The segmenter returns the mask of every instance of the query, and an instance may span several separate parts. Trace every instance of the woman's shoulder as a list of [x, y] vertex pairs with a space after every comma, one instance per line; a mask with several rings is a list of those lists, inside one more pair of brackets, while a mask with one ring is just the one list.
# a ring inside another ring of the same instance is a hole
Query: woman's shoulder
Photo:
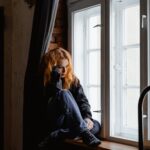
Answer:
[[82, 87], [80, 82], [79, 78], [75, 76], [74, 80], [71, 85], [70, 88], [70, 90], [75, 92], [76, 91]]
[[74, 81], [73, 79], [72, 86], [74, 87], [78, 87], [80, 85], [80, 81], [78, 77], [74, 76]]

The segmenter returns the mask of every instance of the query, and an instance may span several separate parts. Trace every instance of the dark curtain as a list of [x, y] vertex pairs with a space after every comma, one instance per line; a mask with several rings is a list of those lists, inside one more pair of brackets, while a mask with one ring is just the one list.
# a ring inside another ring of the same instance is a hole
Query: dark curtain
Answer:
[[45, 52], [47, 49], [51, 36], [56, 16], [56, 13], [58, 5], [59, 0], [37, 0], [35, 7], [35, 8], [32, 31], [31, 38], [30, 47], [29, 51], [28, 62], [25, 75], [24, 86], [24, 95], [23, 116], [23, 149], [26, 150], [37, 150], [37, 145], [43, 138], [46, 135], [47, 131], [45, 119], [45, 109], [46, 103], [44, 102], [43, 95], [43, 88], [42, 79], [39, 75], [39, 66], [41, 58], [41, 57]]
[[4, 8], [2, 7], [0, 7], [0, 84], [1, 82], [0, 87], [0, 149], [3, 150], [4, 145], [3, 141], [4, 143], [4, 138], [3, 140], [4, 134]]

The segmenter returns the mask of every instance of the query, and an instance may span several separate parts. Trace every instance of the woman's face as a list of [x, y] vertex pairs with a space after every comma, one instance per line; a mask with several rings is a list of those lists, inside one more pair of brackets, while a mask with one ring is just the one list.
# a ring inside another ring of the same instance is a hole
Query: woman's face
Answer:
[[57, 63], [57, 67], [59, 74], [60, 72], [61, 78], [64, 78], [66, 76], [67, 70], [69, 63], [67, 59], [62, 59]]

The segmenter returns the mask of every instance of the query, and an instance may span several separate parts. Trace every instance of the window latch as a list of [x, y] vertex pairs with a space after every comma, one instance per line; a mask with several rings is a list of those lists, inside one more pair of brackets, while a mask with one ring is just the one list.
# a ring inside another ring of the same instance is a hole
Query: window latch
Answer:
[[146, 28], [147, 22], [147, 16], [146, 15], [142, 15], [142, 20], [141, 27], [142, 29]]
[[147, 114], [143, 114], [143, 117], [144, 119], [147, 118]]
[[101, 113], [101, 110], [94, 110], [93, 112], [97, 113]]
[[99, 27], [103, 27], [102, 26], [101, 24], [96, 24], [98, 25], [93, 26], [93, 28]]

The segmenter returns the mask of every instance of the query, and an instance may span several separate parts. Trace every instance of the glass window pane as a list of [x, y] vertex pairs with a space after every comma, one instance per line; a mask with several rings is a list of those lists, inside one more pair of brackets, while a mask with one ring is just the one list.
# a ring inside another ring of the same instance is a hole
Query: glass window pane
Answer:
[[140, 87], [140, 45], [139, 41], [140, 33], [140, 24], [139, 17], [140, 19], [139, 6], [139, 0], [128, 0], [122, 1], [112, 0], [112, 6], [110, 16], [111, 14], [110, 27], [111, 32], [110, 37], [110, 132], [111, 136], [115, 137], [124, 138], [135, 140], [137, 140], [138, 135], [137, 124], [137, 105], [139, 97]]
[[99, 120], [100, 120], [100, 114], [102, 113], [98, 112], [100, 113], [96, 112], [92, 112], [94, 111], [98, 111], [101, 110], [100, 95], [101, 95], [100, 92], [100, 87], [90, 87], [88, 90], [88, 94], [89, 92], [88, 97], [89, 101], [91, 105], [91, 109], [93, 118]]
[[137, 110], [138, 106], [139, 93], [139, 91], [140, 93], [139, 88], [129, 88], [125, 90], [124, 91], [124, 96], [125, 100], [124, 98], [123, 113], [124, 111], [123, 115], [124, 113], [123, 120], [123, 127], [127, 128], [131, 128], [136, 129], [138, 128], [138, 114], [137, 116], [138, 112], [137, 114], [138, 108]]
[[84, 67], [83, 60], [84, 50], [83, 52], [84, 48], [84, 24], [83, 20], [84, 16], [84, 11], [81, 11], [73, 13], [74, 22], [73, 27], [74, 30], [73, 37], [74, 35], [73, 40], [74, 38], [73, 44], [74, 42], [73, 47], [74, 45], [73, 49], [74, 49], [73, 53], [74, 57], [73, 58], [74, 68], [75, 72], [80, 80], [80, 81], [83, 85], [84, 81], [83, 69]]
[[125, 40], [124, 38], [124, 44], [127, 45], [139, 43], [140, 35], [139, 37], [140, 33], [140, 17], [139, 13], [140, 13], [139, 5], [134, 5], [136, 6], [132, 6], [125, 9], [124, 14], [125, 15], [124, 22], [124, 34], [125, 38], [124, 36]]
[[125, 75], [124, 78], [125, 82], [124, 80], [125, 83], [123, 84], [130, 85], [139, 86], [140, 84], [140, 59], [139, 48], [129, 48], [131, 49], [127, 49], [125, 50], [124, 59], [124, 63], [123, 70], [124, 68], [123, 74]]
[[[100, 12], [101, 7], [100, 5], [96, 5], [91, 7], [80, 10], [74, 12], [72, 18], [73, 16], [73, 55], [74, 71], [75, 73], [79, 78], [83, 86], [85, 92], [88, 98], [91, 105], [92, 111], [95, 111], [100, 110], [100, 56], [101, 58], [100, 51], [100, 38], [101, 34], [99, 26], [94, 28], [94, 26], [99, 25], [101, 21]], [[92, 112], [93, 118], [97, 119], [100, 123], [100, 113]]]
[[89, 55], [89, 65], [88, 69], [89, 81], [88, 79], [89, 84], [100, 85], [100, 51], [92, 51], [94, 52], [90, 52]]
[[92, 16], [94, 17], [90, 17], [89, 20], [88, 25], [89, 25], [88, 29], [89, 27], [89, 37], [88, 35], [89, 41], [89, 49], [99, 49], [100, 47], [100, 40], [101, 42], [100, 37], [100, 31], [101, 31], [99, 26], [95, 27], [93, 26], [100, 25], [100, 16]]

